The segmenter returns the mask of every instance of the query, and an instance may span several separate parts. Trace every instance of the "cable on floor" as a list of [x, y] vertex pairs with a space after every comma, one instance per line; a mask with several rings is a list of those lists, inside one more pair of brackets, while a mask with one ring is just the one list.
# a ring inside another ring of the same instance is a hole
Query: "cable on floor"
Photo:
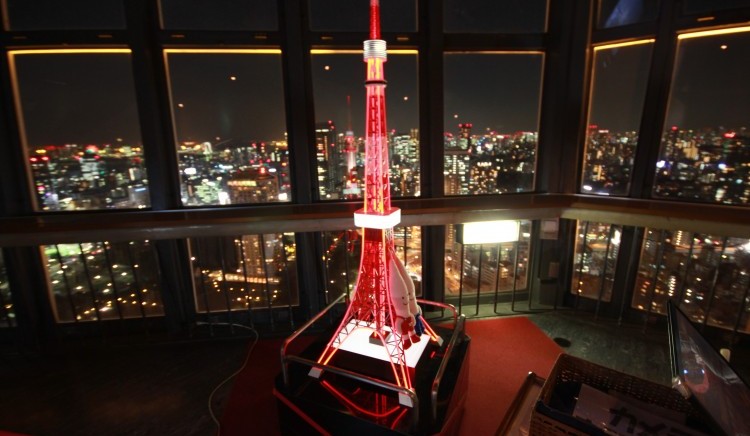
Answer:
[[[221, 435], [221, 425], [213, 410], [212, 401], [213, 403], [213, 397], [218, 390], [244, 370], [249, 362], [250, 358], [259, 338], [258, 332], [253, 328], [241, 324], [219, 323], [211, 323], [213, 325], [220, 325], [237, 327], [247, 329], [254, 333], [255, 336], [253, 341], [247, 352], [246, 358], [240, 368], [234, 372], [215, 387], [208, 397], [208, 409], [211, 418], [217, 427], [217, 435]], [[210, 323], [199, 322], [196, 325], [207, 325]]]

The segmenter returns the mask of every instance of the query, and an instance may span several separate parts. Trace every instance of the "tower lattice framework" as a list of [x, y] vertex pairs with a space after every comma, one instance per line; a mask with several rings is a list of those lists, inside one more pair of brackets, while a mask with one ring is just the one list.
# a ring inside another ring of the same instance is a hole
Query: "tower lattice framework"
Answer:
[[355, 213], [355, 225], [363, 228], [364, 235], [358, 277], [348, 308], [337, 330], [319, 358], [318, 363], [327, 364], [339, 348], [355, 330], [363, 328], [371, 331], [371, 338], [382, 345], [386, 357], [390, 362], [396, 385], [412, 389], [411, 377], [406, 362], [402, 334], [398, 327], [391, 299], [389, 279], [392, 258], [395, 252], [393, 248], [393, 227], [400, 222], [400, 210], [391, 207], [389, 173], [388, 139], [386, 126], [385, 81], [383, 67], [387, 58], [385, 41], [380, 39], [380, 13], [378, 0], [370, 0], [370, 39], [364, 42], [364, 60], [366, 64], [366, 122], [364, 207]]

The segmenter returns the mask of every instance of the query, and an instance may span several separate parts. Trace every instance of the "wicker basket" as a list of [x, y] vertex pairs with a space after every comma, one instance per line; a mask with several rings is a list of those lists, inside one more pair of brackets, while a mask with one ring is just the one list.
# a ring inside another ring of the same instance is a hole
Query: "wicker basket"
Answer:
[[[600, 430], [563, 412], [557, 411], [549, 407], [555, 386], [565, 382], [580, 382], [606, 392], [612, 390], [650, 404], [654, 404], [664, 408], [685, 413], [692, 422], [706, 422], [703, 418], [688, 401], [672, 388], [616, 371], [567, 354], [560, 354], [540, 393], [538, 404], [532, 411], [530, 427], [530, 435], [580, 435], [603, 434]], [[562, 416], [567, 419], [555, 419]]]

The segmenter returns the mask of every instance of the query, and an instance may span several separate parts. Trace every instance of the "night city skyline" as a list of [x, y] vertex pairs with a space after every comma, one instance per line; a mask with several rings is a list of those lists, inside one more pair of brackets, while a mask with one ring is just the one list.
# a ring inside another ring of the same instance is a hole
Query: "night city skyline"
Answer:
[[[15, 55], [15, 59], [29, 146], [70, 143], [108, 144], [121, 137], [125, 143], [140, 143], [140, 136], [129, 54], [81, 54]], [[280, 139], [286, 129], [280, 55], [247, 55], [181, 54], [170, 56], [173, 90], [173, 108], [178, 124], [183, 123], [178, 140], [210, 141], [217, 136], [224, 138]], [[745, 33], [682, 40], [666, 125], [697, 129], [723, 126], [737, 128], [750, 125], [744, 115], [750, 112], [750, 89], [725, 85], [740, 82], [750, 67], [750, 60], [741, 54], [750, 49]], [[486, 63], [498, 55], [472, 55], [446, 54], [446, 74], [444, 131], [452, 131], [459, 122], [471, 122], [478, 128], [507, 132], [536, 130], [538, 112], [534, 109], [541, 84], [518, 87], [518, 83], [534, 83], [521, 78], [541, 76], [539, 61], [531, 60], [534, 56], [514, 55], [507, 58], [526, 58], [526, 62], [515, 62], [511, 71], [500, 79]], [[333, 115], [338, 126], [346, 123], [346, 95], [352, 95], [352, 125], [355, 132], [362, 132], [364, 117], [362, 106], [364, 87], [356, 78], [364, 69], [364, 63], [354, 55], [312, 55], [313, 75], [316, 80], [338, 85], [331, 95], [316, 95], [316, 112]], [[416, 55], [391, 55], [386, 67], [390, 75], [388, 127], [402, 133], [418, 126], [418, 96], [416, 92]], [[602, 105], [595, 102], [597, 109], [595, 124], [614, 131], [633, 130], [633, 117], [623, 117], [623, 104]], [[628, 88], [616, 85], [638, 79], [629, 72], [600, 74], [597, 89], [605, 89], [608, 101], [624, 102], [633, 98]], [[628, 56], [628, 49], [613, 49], [601, 54], [608, 57]], [[704, 68], [707, 58], [719, 68]], [[472, 80], [464, 80], [466, 71], [471, 71]], [[200, 91], [214, 89], [213, 96]], [[213, 104], [204, 104], [207, 98], [213, 99]], [[259, 80], [270, 86], [258, 87]], [[488, 95], [487, 87], [497, 90]]]

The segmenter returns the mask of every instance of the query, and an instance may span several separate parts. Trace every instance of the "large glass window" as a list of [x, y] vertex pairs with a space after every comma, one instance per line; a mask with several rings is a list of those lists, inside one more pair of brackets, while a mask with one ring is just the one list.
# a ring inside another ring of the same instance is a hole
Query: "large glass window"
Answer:
[[547, 0], [444, 0], [444, 31], [452, 33], [540, 33], [545, 32], [547, 12]]
[[148, 186], [133, 83], [130, 50], [126, 49], [86, 50], [26, 50], [9, 52], [15, 85], [15, 91], [22, 138], [25, 146], [37, 209], [45, 211], [124, 208], [144, 208], [150, 206]]
[[[352, 52], [313, 50], [312, 63], [316, 123], [315, 132], [316, 172], [320, 199], [325, 200], [362, 198], [363, 190], [365, 144], [365, 65], [360, 51]], [[385, 65], [385, 75], [388, 85], [386, 90], [387, 126], [389, 133], [389, 148], [391, 197], [419, 196], [419, 119], [417, 69], [417, 55], [415, 51], [391, 50]]]
[[595, 222], [579, 221], [577, 227], [571, 290], [573, 294], [583, 297], [607, 302], [611, 302], [614, 279], [622, 232], [621, 226]]
[[634, 308], [662, 314], [666, 313], [666, 303], [668, 299], [675, 299], [682, 309], [693, 321], [729, 329], [738, 328], [743, 331], [750, 331], [748, 320], [748, 292], [750, 288], [750, 239], [729, 237], [683, 231], [674, 231], [646, 229], [635, 290], [632, 303]]
[[660, 0], [599, 0], [599, 5], [597, 27], [602, 28], [609, 28], [651, 21], [655, 21], [658, 15]]
[[529, 192], [533, 191], [538, 137], [538, 125], [543, 59], [542, 53], [449, 53], [444, 56], [445, 69], [444, 160], [445, 195], [466, 195]]
[[58, 322], [98, 321], [103, 320], [160, 316], [164, 314], [161, 292], [159, 266], [154, 246], [149, 240], [125, 242], [91, 242], [75, 244], [62, 244], [42, 246], [42, 253], [46, 266], [53, 309]]
[[119, 29], [125, 27], [124, 0], [5, 0], [1, 3], [4, 7], [4, 15], [7, 19], [5, 29], [15, 31], [69, 29]]
[[750, 100], [750, 90], [747, 79], [750, 75], [750, 27], [683, 34], [679, 36], [679, 44], [665, 127], [663, 131], [653, 193], [654, 197], [713, 203], [747, 205], [750, 201]]
[[277, 7], [276, 0], [160, 0], [160, 9], [163, 29], [190, 30], [237, 30], [272, 31], [278, 29]]
[[637, 145], [652, 51], [653, 39], [634, 42], [595, 47], [586, 146], [581, 186], [582, 192], [606, 195], [628, 195], [632, 173], [632, 169]]
[[[333, 0], [309, 0], [310, 26], [313, 31], [336, 31], [367, 32], [369, 28], [369, 0], [349, 0], [345, 1]], [[380, 0], [381, 28], [383, 32], [416, 32], [417, 26], [416, 0]]]
[[[360, 265], [362, 237], [361, 232], [351, 229], [347, 230], [322, 233], [323, 261], [324, 280], [326, 284], [325, 293], [325, 301], [330, 302], [342, 294], [352, 292], [355, 288]], [[394, 227], [393, 232], [394, 246], [398, 257], [404, 265], [415, 286], [416, 296], [422, 296], [422, 263], [421, 240], [421, 227]]]
[[15, 325], [15, 313], [11, 295], [7, 273], [2, 253], [0, 253], [0, 327], [11, 327]]
[[289, 150], [286, 135], [286, 124], [280, 51], [275, 49], [255, 50], [199, 50], [165, 49], [169, 73], [172, 108], [176, 137], [182, 204], [188, 206], [219, 205], [278, 202], [291, 201], [290, 192]]
[[296, 268], [296, 246], [293, 233], [276, 233], [272, 234], [250, 235], [235, 237], [190, 238], [191, 262], [195, 301], [198, 312], [220, 312], [295, 306], [299, 305], [299, 299]]
[[528, 274], [530, 254], [531, 221], [523, 220], [519, 222], [517, 241], [491, 244], [460, 244], [456, 232], [460, 231], [460, 227], [452, 225], [446, 226], [445, 266], [445, 293], [448, 298], [466, 294], [493, 295], [498, 292], [509, 292], [526, 289], [528, 282]]

